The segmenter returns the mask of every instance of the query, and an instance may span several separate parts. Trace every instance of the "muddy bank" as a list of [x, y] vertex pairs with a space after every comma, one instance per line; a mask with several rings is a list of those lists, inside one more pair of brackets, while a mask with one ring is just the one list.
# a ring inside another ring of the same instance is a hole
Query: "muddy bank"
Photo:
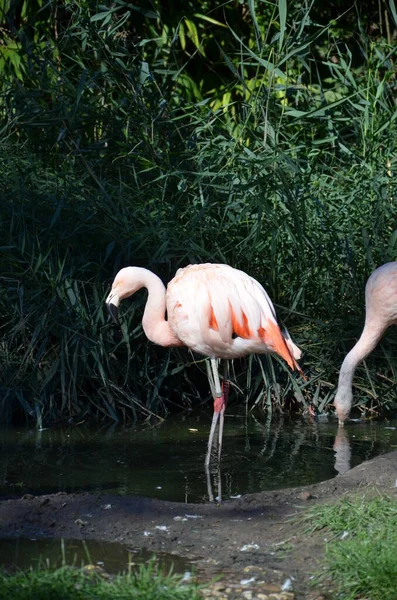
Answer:
[[[23, 498], [3, 500], [0, 504], [0, 538], [66, 538], [100, 540], [123, 543], [134, 549], [144, 548], [151, 551], [175, 553], [192, 561], [201, 578], [208, 579], [215, 574], [223, 573], [225, 578], [212, 589], [212, 597], [280, 598], [320, 598], [322, 591], [310, 589], [310, 575], [316, 568], [323, 552], [324, 542], [322, 533], [307, 536], [302, 532], [302, 528], [289, 518], [313, 503], [332, 500], [352, 491], [374, 486], [389, 493], [396, 493], [397, 451], [362, 464], [331, 480], [311, 486], [253, 494], [221, 503], [191, 504], [167, 502], [153, 499], [90, 493], [74, 494], [59, 493], [54, 495], [34, 496], [27, 494]], [[285, 583], [285, 589], [282, 594], [279, 587]], [[253, 580], [249, 583], [241, 584], [241, 580]], [[290, 578], [294, 589], [285, 581]]]

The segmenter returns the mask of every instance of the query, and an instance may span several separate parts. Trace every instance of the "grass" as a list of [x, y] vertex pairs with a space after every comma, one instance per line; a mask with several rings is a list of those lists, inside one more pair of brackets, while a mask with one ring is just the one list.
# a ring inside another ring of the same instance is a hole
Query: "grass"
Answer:
[[367, 493], [348, 498], [331, 505], [318, 506], [310, 510], [304, 517], [304, 523], [311, 523], [308, 532], [322, 530], [327, 533], [328, 540], [326, 546], [324, 567], [318, 579], [331, 579], [336, 586], [339, 597], [345, 600], [354, 600], [358, 598], [367, 598], [371, 600], [396, 600], [397, 562], [396, 557], [397, 535], [397, 500], [387, 495]]
[[57, 569], [43, 568], [32, 569], [26, 572], [20, 572], [11, 575], [0, 573], [0, 600], [7, 600], [11, 598], [15, 600], [81, 600], [85, 599], [108, 600], [136, 600], [200, 600], [199, 587], [193, 584], [181, 582], [182, 578], [172, 574], [164, 575], [153, 562], [147, 565], [141, 565], [138, 571], [114, 577], [107, 577], [87, 567], [81, 568], [75, 568], [64, 566]]

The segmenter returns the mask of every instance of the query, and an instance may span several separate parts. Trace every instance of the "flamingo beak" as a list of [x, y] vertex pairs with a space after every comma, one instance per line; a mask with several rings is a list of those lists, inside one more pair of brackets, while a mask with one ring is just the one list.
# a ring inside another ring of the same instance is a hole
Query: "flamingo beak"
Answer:
[[106, 300], [106, 304], [110, 315], [113, 321], [117, 324], [119, 324], [118, 315], [118, 308], [119, 300], [118, 296], [116, 292], [111, 292]]
[[118, 315], [118, 307], [111, 303], [109, 303], [108, 306], [108, 310], [111, 317], [114, 322], [114, 323], [119, 324]]

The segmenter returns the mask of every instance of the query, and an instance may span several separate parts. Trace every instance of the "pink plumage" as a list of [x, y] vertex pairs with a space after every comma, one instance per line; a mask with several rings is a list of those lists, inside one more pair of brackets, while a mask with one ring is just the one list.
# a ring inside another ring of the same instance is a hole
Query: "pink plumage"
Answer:
[[296, 361], [300, 356], [299, 349], [284, 338], [278, 325], [273, 304], [263, 287], [254, 279], [245, 273], [226, 265], [212, 264], [198, 264], [178, 270], [174, 278], [168, 285], [166, 293], [166, 304], [169, 323], [176, 336], [187, 346], [198, 353], [211, 357], [232, 359], [255, 353], [276, 352], [285, 359], [292, 368], [298, 368]]

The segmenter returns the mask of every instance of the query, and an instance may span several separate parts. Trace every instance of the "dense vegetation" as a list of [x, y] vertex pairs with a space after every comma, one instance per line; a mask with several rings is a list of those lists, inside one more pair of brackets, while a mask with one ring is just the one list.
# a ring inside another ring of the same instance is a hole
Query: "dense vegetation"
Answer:
[[[147, 343], [139, 325], [144, 293], [125, 304], [121, 333], [108, 322], [103, 303], [116, 270], [131, 263], [151, 268], [167, 282], [178, 267], [200, 261], [225, 262], [244, 270], [264, 284], [277, 307], [277, 312], [305, 353], [302, 362], [307, 381], [290, 374], [280, 361], [257, 356], [235, 365], [236, 380], [253, 404], [270, 408], [301, 408], [312, 401], [321, 412], [332, 400], [340, 361], [359, 334], [364, 319], [364, 281], [375, 267], [397, 256], [396, 161], [396, 9], [393, 0], [351, 4], [341, 2], [243, 1], [126, 2], [0, 0], [0, 86], [0, 237], [0, 365], [1, 419], [6, 422], [23, 415], [47, 422], [93, 415], [120, 419], [166, 413], [171, 407], [186, 406], [209, 397], [204, 372], [188, 352], [158, 348]], [[395, 408], [395, 342], [390, 334], [356, 375], [356, 399], [366, 410]]]

